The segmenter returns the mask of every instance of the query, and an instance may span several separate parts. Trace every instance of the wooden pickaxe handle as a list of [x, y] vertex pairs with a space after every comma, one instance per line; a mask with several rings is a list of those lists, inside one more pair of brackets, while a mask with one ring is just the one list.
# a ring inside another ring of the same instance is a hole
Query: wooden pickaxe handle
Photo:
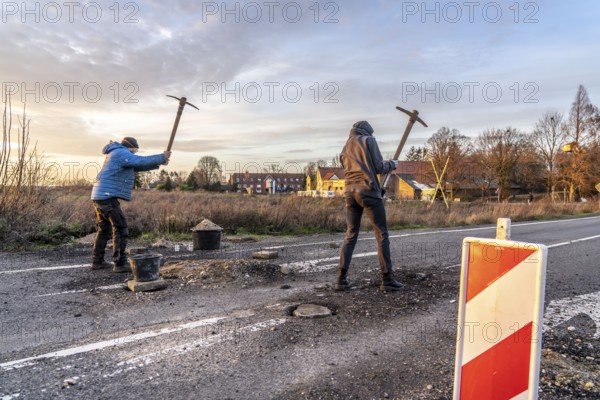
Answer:
[[[397, 106], [396, 109], [405, 113], [410, 117], [401, 140], [394, 155], [394, 160], [398, 160], [404, 146], [415, 122], [421, 123], [424, 127], [428, 127], [426, 123], [418, 116], [419, 114], [417, 110], [409, 111]], [[384, 191], [388, 186], [389, 180], [391, 173], [389, 173], [384, 177], [383, 184]]]
[[184, 109], [185, 105], [189, 105], [198, 110], [199, 108], [188, 102], [186, 97], [177, 98], [176, 96], [167, 95], [167, 97], [171, 97], [179, 101], [179, 105], [177, 113], [172, 130], [169, 142], [166, 151], [170, 152], [172, 147], [180, 119]]

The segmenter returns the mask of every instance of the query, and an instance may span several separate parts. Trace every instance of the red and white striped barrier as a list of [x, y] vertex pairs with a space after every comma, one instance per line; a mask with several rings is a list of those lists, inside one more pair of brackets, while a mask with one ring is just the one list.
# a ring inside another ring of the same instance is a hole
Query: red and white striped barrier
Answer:
[[458, 320], [458, 328], [454, 388], [454, 399], [467, 400], [537, 399], [539, 375], [547, 250], [545, 245], [490, 239], [464, 238], [463, 247]]

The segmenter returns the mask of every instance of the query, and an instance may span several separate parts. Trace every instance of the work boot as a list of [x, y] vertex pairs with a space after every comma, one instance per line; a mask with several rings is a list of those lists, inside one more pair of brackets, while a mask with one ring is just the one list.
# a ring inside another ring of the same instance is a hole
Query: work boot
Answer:
[[395, 280], [392, 273], [387, 273], [389, 274], [383, 274], [382, 279], [382, 283], [379, 289], [383, 292], [398, 291], [400, 290], [405, 286], [399, 282]]
[[111, 263], [104, 261], [103, 261], [99, 263], [95, 262], [93, 262], [91, 268], [93, 270], [107, 269], [111, 267], [112, 265]]
[[351, 286], [350, 285], [347, 279], [347, 274], [348, 270], [346, 269], [338, 269], [338, 275], [336, 283], [334, 289], [336, 291], [343, 291], [349, 288]]
[[128, 264], [127, 263], [119, 264], [114, 263], [113, 266], [112, 272], [115, 273], [119, 273], [132, 272], [131, 266]]

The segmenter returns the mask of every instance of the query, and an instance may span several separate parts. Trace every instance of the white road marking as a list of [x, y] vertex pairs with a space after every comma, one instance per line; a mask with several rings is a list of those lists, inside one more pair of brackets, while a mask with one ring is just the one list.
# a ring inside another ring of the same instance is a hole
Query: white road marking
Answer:
[[[280, 318], [258, 322], [221, 333], [209, 336], [174, 346], [162, 348], [158, 351], [152, 352], [122, 361], [117, 364], [118, 369], [111, 373], [103, 375], [105, 379], [125, 372], [152, 364], [157, 359], [182, 355], [201, 347], [209, 347], [222, 342], [242, 337], [246, 334], [255, 332], [285, 323], [288, 319]], [[183, 324], [173, 328], [164, 328], [158, 331], [150, 331], [124, 337], [119, 339], [104, 341], [27, 358], [6, 362], [0, 365], [4, 371], [35, 365], [37, 360], [67, 357], [72, 355], [115, 347], [153, 337], [180, 332], [184, 330], [213, 325], [226, 318], [222, 317], [216, 317]], [[69, 369], [73, 366], [67, 365], [61, 369]], [[19, 397], [18, 393], [11, 396]]]
[[34, 365], [40, 360], [45, 359], [50, 359], [66, 357], [81, 353], [85, 353], [110, 347], [115, 347], [130, 343], [139, 341], [150, 338], [183, 331], [196, 328], [207, 325], [213, 324], [221, 320], [225, 319], [225, 317], [215, 317], [182, 324], [171, 328], [163, 328], [159, 330], [148, 331], [115, 339], [102, 341], [43, 354], [26, 358], [5, 362], [0, 364], [1, 370], [9, 370]]
[[64, 270], [65, 269], [77, 269], [82, 268], [91, 267], [91, 264], [80, 264], [76, 265], [70, 265], [51, 267], [42, 267], [27, 269], [16, 270], [0, 271], [0, 275], [3, 274], [12, 274], [29, 272], [42, 271]]
[[549, 329], [557, 326], [580, 314], [586, 314], [592, 318], [596, 326], [596, 330], [594, 336], [596, 339], [600, 338], [600, 309], [598, 306], [600, 303], [600, 291], [572, 297], [551, 301], [548, 305], [545, 312], [544, 328]]
[[[399, 238], [415, 236], [420, 236], [453, 233], [468, 232], [484, 230], [496, 230], [496, 225], [492, 226], [471, 228], [461, 228], [439, 231], [416, 232], [403, 234], [391, 235], [388, 237], [393, 238]], [[600, 219], [600, 217], [585, 217], [583, 218], [570, 219], [547, 221], [528, 222], [512, 224], [512, 228], [524, 226], [528, 226], [546, 224], [579, 221], [594, 219]], [[293, 247], [312, 246], [323, 245], [332, 243], [332, 239], [324, 242], [318, 242], [294, 244], [290, 244], [267, 247], [263, 247], [268, 250], [273, 249], [289, 248]], [[373, 236], [360, 238], [357, 241], [373, 240], [377, 239]]]
[[[392, 235], [389, 236], [390, 239], [395, 238], [399, 238], [415, 236], [419, 236], [449, 233], [462, 232], [484, 230], [489, 230], [496, 229], [495, 225], [494, 227], [487, 227], [471, 228], [454, 230], [438, 231], [417, 232], [411, 233]], [[332, 243], [332, 239], [328, 241], [324, 242], [303, 243], [297, 244], [290, 244], [275, 246], [267, 247], [263, 248], [267, 250], [272, 250], [284, 248], [298, 247], [309, 246], [314, 246], [328, 244]], [[375, 236], [371, 236], [367, 237], [362, 237], [357, 240], [359, 241], [376, 240]]]
[[[338, 264], [330, 264], [319, 266], [317, 264], [328, 261], [339, 261], [339, 257], [330, 257], [328, 258], [317, 259], [311, 260], [294, 262], [290, 263], [282, 264], [282, 266], [286, 266], [298, 273], [303, 273], [318, 272], [338, 266]], [[600, 238], [600, 235], [597, 235], [588, 237], [576, 239], [570, 241], [547, 245], [548, 249], [565, 246], [577, 243], [583, 242]], [[353, 255], [353, 258], [363, 257], [376, 256], [378, 252], [369, 252], [367, 253], [360, 253]], [[456, 264], [444, 267], [444, 269], [450, 269], [462, 266], [460, 264]]]
[[570, 241], [558, 243], [546, 246], [549, 248], [552, 248], [559, 247], [576, 243], [592, 240], [600, 238], [600, 235], [594, 235], [596, 236], [584, 237], [586, 238], [575, 239]]
[[456, 264], [452, 265], [444, 267], [445, 270], [449, 270], [455, 268], [461, 267], [462, 264]]
[[[402, 238], [416, 236], [420, 236], [477, 231], [484, 230], [495, 230], [497, 226], [487, 226], [489, 227], [466, 228], [462, 228], [439, 231], [416, 232], [403, 234], [390, 235], [390, 239], [395, 238]], [[0, 271], [0, 275], [5, 274], [10, 274], [25, 273], [39, 271], [48, 271], [70, 269], [78, 269], [91, 267], [91, 264], [81, 264], [77, 265], [68, 265], [52, 267], [42, 267], [27, 269]], [[583, 221], [593, 219], [600, 219], [600, 217], [585, 217], [584, 218], [557, 220], [559, 221], [543, 221], [523, 223], [513, 224], [512, 228], [535, 225], [579, 221]], [[290, 244], [266, 247], [260, 247], [267, 250], [287, 248], [323, 245], [332, 243], [332, 239], [327, 241], [321, 242]], [[578, 239], [568, 242], [563, 243], [570, 244], [582, 241], [594, 239], [600, 237], [600, 235], [588, 238]], [[375, 236], [358, 238], [359, 241], [371, 240], [375, 240]], [[223, 253], [239, 253], [239, 250], [233, 250], [231, 251], [226, 251]], [[177, 256], [186, 258], [194, 256], [194, 254]], [[558, 247], [558, 245], [549, 245], [548, 248], [554, 247]], [[330, 261], [336, 258], [330, 258]], [[322, 261], [328, 260], [324, 258]]]
[[160, 349], [159, 351], [152, 352], [122, 361], [117, 364], [118, 369], [112, 373], [104, 375], [102, 377], [110, 377], [154, 363], [157, 358], [159, 359], [169, 357], [178, 356], [194, 350], [200, 347], [206, 348], [222, 342], [239, 338], [243, 335], [259, 331], [264, 329], [283, 324], [287, 321], [284, 317], [279, 319], [273, 319], [252, 324], [237, 328], [235, 330], [217, 334], [174, 346]]
[[[339, 261], [339, 256], [335, 257], [331, 257], [319, 259], [305, 261], [301, 261], [282, 264], [281, 267], [285, 267], [289, 268], [295, 272], [299, 272], [302, 273], [319, 271], [324, 266], [318, 267], [315, 265], [322, 262], [333, 261]], [[352, 258], [360, 258], [365, 257], [376, 256], [378, 252], [369, 252], [365, 253], [358, 253], [353, 255]], [[337, 266], [337, 264], [330, 264], [326, 267]]]
[[[318, 259], [293, 262], [282, 264], [282, 267], [287, 267], [298, 273], [310, 273], [319, 272], [337, 267], [339, 263], [322, 265], [316, 265], [320, 263], [331, 261], [339, 261], [339, 256], [331, 257]], [[573, 244], [600, 238], [600, 235], [597, 235], [554, 244], [547, 246], [549, 249]], [[378, 252], [369, 252], [365, 253], [360, 253], [353, 255], [353, 258], [376, 256]], [[450, 269], [460, 267], [461, 263], [444, 267], [444, 269]]]
[[96, 291], [107, 291], [112, 290], [121, 289], [125, 288], [125, 285], [121, 283], [122, 284], [118, 284], [96, 287], [98, 288], [88, 289], [74, 290], [68, 291], [51, 293], [34, 296], [37, 297], [45, 297], [77, 293], [82, 293]]

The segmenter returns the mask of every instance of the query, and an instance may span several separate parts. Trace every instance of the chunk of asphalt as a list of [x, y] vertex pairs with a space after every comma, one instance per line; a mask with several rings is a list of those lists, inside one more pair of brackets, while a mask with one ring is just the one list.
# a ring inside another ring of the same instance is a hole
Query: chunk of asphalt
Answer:
[[280, 272], [283, 274], [288, 275], [292, 273], [293, 272], [291, 268], [287, 265], [283, 265], [282, 267], [281, 265]]
[[326, 307], [318, 305], [310, 304], [300, 304], [293, 312], [293, 316], [304, 318], [321, 318], [331, 316], [332, 314], [331, 310]]
[[140, 282], [133, 280], [127, 280], [127, 286], [131, 291], [136, 292], [155, 291], [165, 289], [169, 284], [161, 277], [159, 279], [151, 281], [144, 282]]
[[268, 260], [274, 259], [278, 257], [278, 252], [276, 251], [271, 251], [264, 250], [260, 251], [256, 251], [252, 253], [252, 257], [255, 259], [259, 259]]

